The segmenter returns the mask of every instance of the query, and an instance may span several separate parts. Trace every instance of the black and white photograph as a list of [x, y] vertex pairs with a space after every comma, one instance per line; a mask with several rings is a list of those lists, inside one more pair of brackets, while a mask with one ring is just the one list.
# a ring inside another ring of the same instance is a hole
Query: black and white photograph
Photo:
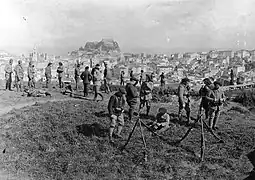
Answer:
[[255, 180], [255, 4], [255, 0], [33, 0], [0, 0], [0, 180], [223, 180]]

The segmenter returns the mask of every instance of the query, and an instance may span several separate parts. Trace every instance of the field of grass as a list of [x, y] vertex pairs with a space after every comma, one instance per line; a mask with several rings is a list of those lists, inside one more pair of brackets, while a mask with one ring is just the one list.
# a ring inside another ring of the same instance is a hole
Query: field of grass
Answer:
[[[255, 137], [255, 124], [254, 115], [245, 111], [236, 112], [233, 108], [230, 110], [225, 109], [220, 117], [218, 135], [225, 140], [225, 144], [218, 144], [216, 140], [207, 132], [205, 133], [206, 137], [206, 147], [205, 162], [199, 163], [200, 141], [200, 130], [198, 126], [179, 146], [172, 143], [182, 137], [188, 128], [184, 123], [176, 121], [175, 116], [178, 108], [176, 102], [171, 103], [174, 105], [164, 104], [153, 104], [151, 115], [155, 115], [158, 107], [165, 106], [172, 115], [171, 128], [163, 134], [167, 140], [166, 142], [160, 141], [158, 137], [151, 136], [149, 132], [144, 129], [148, 151], [148, 162], [142, 161], [143, 155], [143, 146], [138, 127], [127, 147], [127, 151], [121, 152], [120, 149], [124, 144], [134, 124], [135, 123], [126, 122], [123, 132], [123, 140], [116, 139], [114, 146], [109, 144], [106, 131], [109, 125], [109, 120], [107, 114], [107, 102], [96, 102], [88, 101], [72, 100], [67, 102], [49, 102], [45, 104], [38, 103], [30, 107], [26, 107], [18, 110], [14, 110], [3, 116], [0, 123], [2, 146], [6, 148], [5, 153], [0, 156], [0, 166], [13, 174], [19, 174], [23, 172], [29, 175], [31, 179], [41, 180], [66, 179], [157, 179], [195, 179], [226, 179], [237, 180], [244, 179], [252, 169], [252, 165], [248, 161], [245, 155], [254, 147]], [[152, 120], [143, 118], [144, 123]], [[196, 104], [191, 109], [196, 112]], [[93, 125], [100, 128], [91, 128], [92, 123]], [[196, 113], [192, 113], [195, 118]], [[101, 130], [98, 132], [94, 130]]]

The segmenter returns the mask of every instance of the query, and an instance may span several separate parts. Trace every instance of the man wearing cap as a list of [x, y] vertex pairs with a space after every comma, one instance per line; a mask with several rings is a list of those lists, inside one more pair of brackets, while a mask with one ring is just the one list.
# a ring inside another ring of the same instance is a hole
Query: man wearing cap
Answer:
[[30, 60], [29, 65], [27, 69], [28, 79], [28, 87], [31, 88], [33, 88], [31, 87], [35, 88], [35, 70], [34, 66]]
[[64, 76], [64, 68], [62, 62], [59, 62], [59, 65], [57, 69], [59, 84], [59, 88], [63, 88], [63, 81], [62, 80]]
[[87, 66], [86, 65], [85, 70], [83, 73], [82, 71], [81, 78], [83, 80], [84, 90], [84, 97], [87, 97], [88, 96], [89, 86], [92, 79], [92, 76], [89, 70], [89, 67]]
[[146, 81], [146, 76], [143, 70], [141, 70], [140, 78], [139, 82], [141, 86], [142, 84], [142, 83]]
[[160, 85], [162, 94], [164, 94], [165, 86], [165, 76], [163, 71], [160, 76]]
[[139, 81], [134, 75], [133, 70], [131, 70], [130, 75], [130, 80], [134, 80], [136, 83], [133, 85], [136, 86], [137, 85]]
[[77, 91], [78, 89], [78, 87], [80, 75], [80, 64], [78, 60], [77, 63], [75, 66], [75, 75], [74, 73], [75, 85]]
[[208, 96], [210, 92], [211, 92], [214, 87], [214, 86], [210, 79], [208, 78], [206, 78], [203, 80], [204, 86], [201, 87], [199, 91], [199, 94], [201, 98], [201, 101], [199, 109], [199, 114], [200, 116], [201, 112], [203, 108], [205, 112], [205, 116], [207, 120], [208, 118], [209, 106], [209, 102], [206, 97], [207, 96]]
[[126, 93], [127, 91], [126, 98], [127, 103], [129, 106], [129, 114], [128, 112], [129, 117], [129, 121], [132, 121], [132, 117], [138, 101], [138, 93], [137, 89], [134, 84], [137, 82], [135, 81], [132, 79], [133, 80], [129, 80], [131, 81], [127, 83], [125, 89], [126, 87]]
[[104, 65], [105, 65], [104, 74], [104, 79], [105, 93], [109, 94], [111, 92], [110, 85], [109, 86], [111, 78], [110, 76], [110, 72], [109, 71], [107, 62], [105, 62]]
[[12, 67], [13, 63], [13, 59], [10, 59], [8, 64], [6, 65], [4, 70], [5, 72], [6, 87], [6, 91], [8, 89], [10, 91], [12, 91], [11, 87], [12, 79], [12, 75], [13, 71]]
[[216, 126], [218, 119], [219, 118], [222, 105], [225, 100], [225, 96], [223, 91], [220, 90], [221, 83], [217, 81], [214, 82], [214, 87], [213, 89], [207, 97], [206, 97], [209, 102], [209, 127], [214, 130], [218, 129], [217, 128]]
[[146, 77], [146, 81], [142, 83], [140, 93], [140, 103], [139, 110], [141, 110], [146, 104], [146, 116], [150, 115], [149, 114], [149, 113], [151, 106], [152, 94], [153, 86], [153, 82], [150, 75], [147, 74]]
[[190, 123], [190, 107], [189, 90], [189, 84], [190, 80], [187, 78], [183, 78], [181, 81], [181, 82], [178, 88], [178, 96], [179, 106], [179, 110], [178, 114], [179, 120], [181, 120], [183, 115], [184, 110], [186, 111], [187, 119], [187, 123]]
[[119, 138], [123, 138], [122, 137], [120, 134], [124, 125], [124, 116], [123, 116], [125, 101], [124, 94], [125, 96], [126, 92], [124, 88], [120, 88], [118, 92], [117, 92], [111, 96], [108, 104], [108, 108], [110, 119], [109, 137], [109, 141], [112, 143], [113, 142], [112, 135], [113, 137], [113, 132], [116, 125], [118, 122], [118, 127], [116, 136]]
[[165, 131], [169, 128], [170, 121], [170, 117], [168, 113], [167, 114], [167, 109], [165, 108], [160, 108], [159, 107], [158, 112], [156, 116], [156, 121], [155, 121], [150, 125], [149, 123], [151, 130], [155, 132], [156, 130], [159, 133], [161, 133]]
[[23, 82], [24, 74], [24, 70], [22, 66], [22, 61], [20, 60], [19, 59], [18, 64], [14, 69], [15, 73], [15, 79], [17, 90], [18, 93], [19, 91], [22, 92], [23, 90]]
[[50, 88], [49, 87], [51, 83], [51, 80], [52, 76], [51, 71], [52, 63], [48, 63], [47, 67], [45, 69], [46, 85], [46, 88]]
[[98, 91], [100, 91], [101, 81], [100, 65], [98, 64], [93, 68], [92, 72], [93, 78], [93, 89], [95, 93], [94, 97], [94, 101], [98, 100], [97, 99], [98, 94], [100, 97], [101, 95], [102, 101], [103, 99], [103, 95]]
[[125, 75], [124, 71], [121, 71], [120, 78], [120, 85], [123, 86], [124, 86], [124, 75]]

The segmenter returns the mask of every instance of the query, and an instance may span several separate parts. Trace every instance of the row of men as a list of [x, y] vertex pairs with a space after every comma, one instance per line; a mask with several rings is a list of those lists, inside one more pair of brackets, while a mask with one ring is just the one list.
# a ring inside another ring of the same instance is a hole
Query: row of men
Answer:
[[[141, 86], [142, 84], [146, 79], [146, 75], [144, 71], [145, 70], [141, 70], [139, 77], [140, 78], [136, 78], [134, 75], [133, 70], [131, 70], [130, 73], [130, 78], [134, 79], [136, 82], [136, 84], [140, 83]], [[160, 81], [160, 84], [163, 89], [164, 87], [165, 89], [166, 79], [164, 72], [163, 71], [159, 77]], [[121, 71], [120, 80], [120, 85], [123, 86], [125, 85], [124, 81], [124, 77], [125, 73], [124, 71]], [[155, 75], [152, 71], [151, 76], [152, 80], [155, 79]]]
[[[13, 59], [10, 59], [8, 64], [5, 67], [4, 72], [5, 70], [6, 90], [12, 91], [12, 74], [15, 73], [15, 85], [17, 89], [18, 93], [20, 90], [22, 93], [23, 89], [23, 88], [24, 70], [21, 62], [23, 61], [19, 60], [17, 65], [16, 65], [13, 70]], [[30, 61], [28, 68], [27, 67], [28, 83], [28, 87], [35, 87], [35, 68]]]
[[[137, 105], [138, 101], [138, 97], [140, 97], [140, 103], [138, 113], [144, 107], [146, 106], [146, 114], [148, 117], [151, 106], [152, 95], [153, 85], [153, 81], [150, 75], [146, 75], [146, 80], [142, 83], [139, 96], [136, 87], [137, 81], [132, 78], [131, 77], [125, 88], [121, 88], [118, 92], [111, 96], [108, 105], [108, 109], [110, 117], [110, 123], [109, 136], [110, 142], [113, 142], [112, 137], [113, 132], [116, 125], [118, 123], [118, 128], [116, 136], [121, 138], [120, 134], [122, 129], [124, 125], [124, 119], [123, 114], [124, 110], [125, 100], [129, 106], [129, 110], [128, 114], [129, 118], [129, 121], [132, 121], [132, 117]], [[204, 84], [199, 91], [199, 95], [201, 99], [201, 102], [199, 108], [199, 117], [204, 109], [206, 119], [210, 118], [209, 119], [209, 127], [214, 130], [218, 129], [217, 128], [217, 123], [220, 113], [221, 108], [225, 99], [224, 92], [220, 90], [221, 84], [217, 81], [212, 82], [212, 80], [208, 78], [203, 80]], [[190, 123], [191, 104], [190, 101], [190, 81], [188, 78], [184, 78], [179, 85], [178, 90], [178, 94], [179, 109], [178, 114], [179, 120], [182, 120], [184, 111], [186, 111], [187, 117], [187, 122]], [[153, 122], [151, 128], [155, 130], [162, 132], [169, 128], [170, 117], [165, 108], [159, 108], [158, 113], [156, 116], [156, 121]]]

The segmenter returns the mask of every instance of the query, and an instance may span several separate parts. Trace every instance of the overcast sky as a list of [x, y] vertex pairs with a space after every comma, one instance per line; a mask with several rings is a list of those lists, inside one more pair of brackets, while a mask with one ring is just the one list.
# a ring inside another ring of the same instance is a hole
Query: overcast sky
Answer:
[[255, 16], [251, 9], [255, 6], [255, 0], [0, 0], [0, 49], [15, 53], [27, 53], [36, 44], [40, 50], [61, 55], [85, 45], [86, 41], [97, 41], [103, 38], [112, 38], [118, 42], [122, 51], [167, 51], [171, 52], [180, 51], [201, 51], [216, 48], [234, 49], [238, 48], [237, 42], [239, 39], [239, 48], [245, 48], [244, 41], [246, 41], [246, 48], [251, 49], [255, 48]]

